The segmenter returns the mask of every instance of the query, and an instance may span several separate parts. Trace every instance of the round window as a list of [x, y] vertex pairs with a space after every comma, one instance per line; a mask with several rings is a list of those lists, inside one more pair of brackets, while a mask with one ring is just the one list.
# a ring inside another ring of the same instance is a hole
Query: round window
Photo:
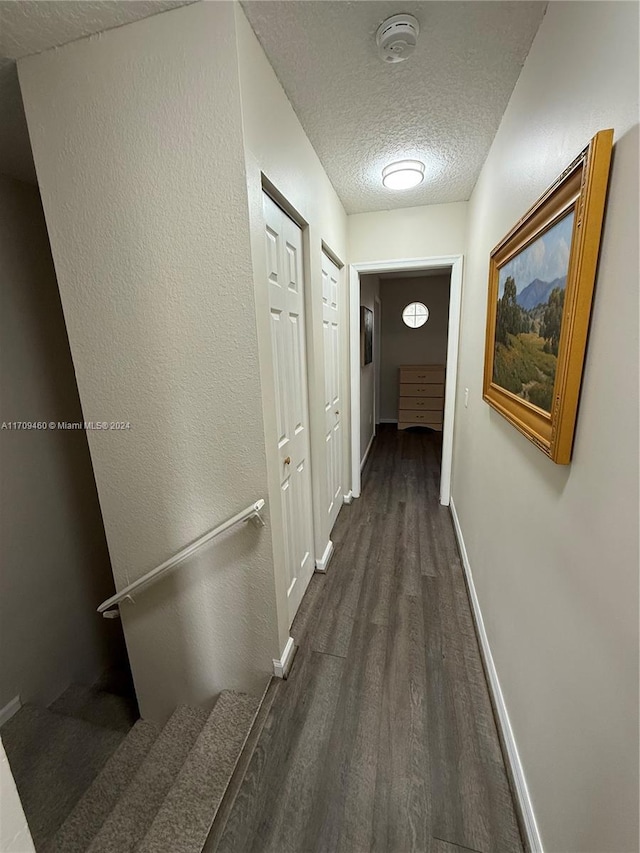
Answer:
[[417, 328], [423, 325], [427, 322], [429, 315], [429, 309], [422, 303], [418, 302], [414, 302], [407, 305], [402, 312], [402, 317], [405, 324], [412, 328]]

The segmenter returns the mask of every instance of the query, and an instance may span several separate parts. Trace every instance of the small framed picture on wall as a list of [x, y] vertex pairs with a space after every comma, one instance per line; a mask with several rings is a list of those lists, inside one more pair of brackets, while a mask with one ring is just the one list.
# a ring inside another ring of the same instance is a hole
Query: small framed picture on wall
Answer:
[[361, 345], [361, 365], [365, 366], [371, 363], [373, 359], [373, 312], [365, 306], [361, 306], [361, 321], [360, 325]]

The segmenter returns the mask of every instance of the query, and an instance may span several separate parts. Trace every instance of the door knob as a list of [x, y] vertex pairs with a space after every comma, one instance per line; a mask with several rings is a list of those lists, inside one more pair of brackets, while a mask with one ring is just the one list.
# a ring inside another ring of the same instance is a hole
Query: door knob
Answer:
[[337, 417], [340, 413], [337, 409], [335, 412], [335, 413]]
[[287, 456], [284, 460], [284, 464], [287, 465], [288, 465], [291, 463], [291, 459], [290, 456]]

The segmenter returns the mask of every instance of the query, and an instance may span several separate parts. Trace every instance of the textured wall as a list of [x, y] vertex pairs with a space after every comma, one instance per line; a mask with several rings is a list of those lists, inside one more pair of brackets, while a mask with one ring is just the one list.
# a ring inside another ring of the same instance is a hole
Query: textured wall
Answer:
[[460, 202], [350, 215], [348, 219], [349, 263], [358, 263], [463, 254], [465, 250], [467, 215], [467, 202]]
[[38, 0], [22, 0], [18, 3], [4, 3], [0, 5], [0, 101], [2, 116], [0, 124], [0, 172], [36, 184], [36, 176], [15, 62], [17, 58], [39, 53], [52, 47], [64, 44], [93, 33], [98, 33], [180, 5], [191, 0], [136, 0], [132, 2], [103, 2], [99, 0], [84, 0], [80, 2], [63, 2], [43, 3]]
[[[323, 242], [340, 261], [346, 261], [346, 214], [239, 4], [235, 4], [248, 193], [250, 213], [252, 253], [255, 276], [255, 292], [260, 353], [267, 462], [272, 493], [279, 496], [279, 457], [276, 451], [277, 438], [267, 289], [264, 285], [265, 260], [262, 206], [262, 174], [266, 177], [306, 225], [304, 231], [308, 373], [316, 559], [324, 553], [330, 534], [327, 518], [325, 417], [324, 404], [324, 362], [322, 312], [321, 254]], [[281, 643], [287, 640], [285, 574], [279, 570], [284, 566], [283, 542], [275, 539], [274, 559], [278, 589]], [[348, 368], [347, 350], [348, 316], [346, 277], [342, 282], [343, 339], [344, 367], [342, 379], [344, 404], [346, 404]], [[343, 480], [346, 493], [349, 489], [349, 422], [343, 405]], [[274, 526], [279, 522], [279, 506], [273, 505]]]
[[[550, 3], [470, 203], [468, 257], [465, 276], [454, 459], [453, 497], [458, 511], [493, 654], [547, 852], [638, 851], [638, 87], [638, 5], [629, 3]], [[599, 129], [613, 126], [616, 143], [573, 460], [568, 468], [554, 465], [481, 399], [489, 251]], [[468, 410], [461, 405], [465, 386], [471, 390]]]
[[[0, 540], [3, 554], [0, 602], [0, 708], [19, 694], [24, 702], [50, 703], [73, 681], [91, 683], [98, 678], [121, 640], [121, 626], [98, 618], [94, 609], [105, 596], [113, 594], [113, 581], [85, 431], [1, 429], [2, 475], [0, 479]], [[38, 189], [0, 175], [0, 422], [25, 421], [82, 421], [82, 414]]]
[[[268, 497], [248, 222], [233, 3], [196, 3], [19, 62], [19, 73], [85, 419], [131, 422], [131, 430], [88, 434], [115, 577], [119, 587], [147, 572], [197, 536], [260, 497]], [[162, 719], [181, 701], [209, 704], [222, 687], [260, 691], [279, 652], [270, 527], [259, 531], [250, 524], [226, 535], [179, 570], [121, 608], [142, 715]]]
[[[405, 364], [418, 364], [429, 363], [446, 364], [447, 348], [450, 274], [434, 276], [409, 278], [385, 279], [381, 282], [382, 319], [381, 340], [381, 404], [380, 415], [382, 419], [398, 419], [398, 366]], [[402, 319], [402, 310], [412, 301], [420, 301], [427, 305], [430, 313], [427, 323], [416, 329], [408, 328]]]

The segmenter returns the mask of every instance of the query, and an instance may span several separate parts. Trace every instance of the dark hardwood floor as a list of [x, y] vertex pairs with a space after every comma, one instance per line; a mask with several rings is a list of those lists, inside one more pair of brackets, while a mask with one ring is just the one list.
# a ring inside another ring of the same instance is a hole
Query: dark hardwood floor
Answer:
[[438, 503], [441, 436], [426, 432], [401, 432], [384, 425], [375, 441], [364, 475], [361, 499], [342, 509], [333, 534], [335, 553], [326, 575], [314, 575], [290, 632], [299, 646], [288, 681], [280, 682], [243, 783], [215, 849], [221, 853], [412, 853], [459, 853], [470, 850], [482, 853], [516, 853], [523, 850], [482, 666], [449, 511]]

